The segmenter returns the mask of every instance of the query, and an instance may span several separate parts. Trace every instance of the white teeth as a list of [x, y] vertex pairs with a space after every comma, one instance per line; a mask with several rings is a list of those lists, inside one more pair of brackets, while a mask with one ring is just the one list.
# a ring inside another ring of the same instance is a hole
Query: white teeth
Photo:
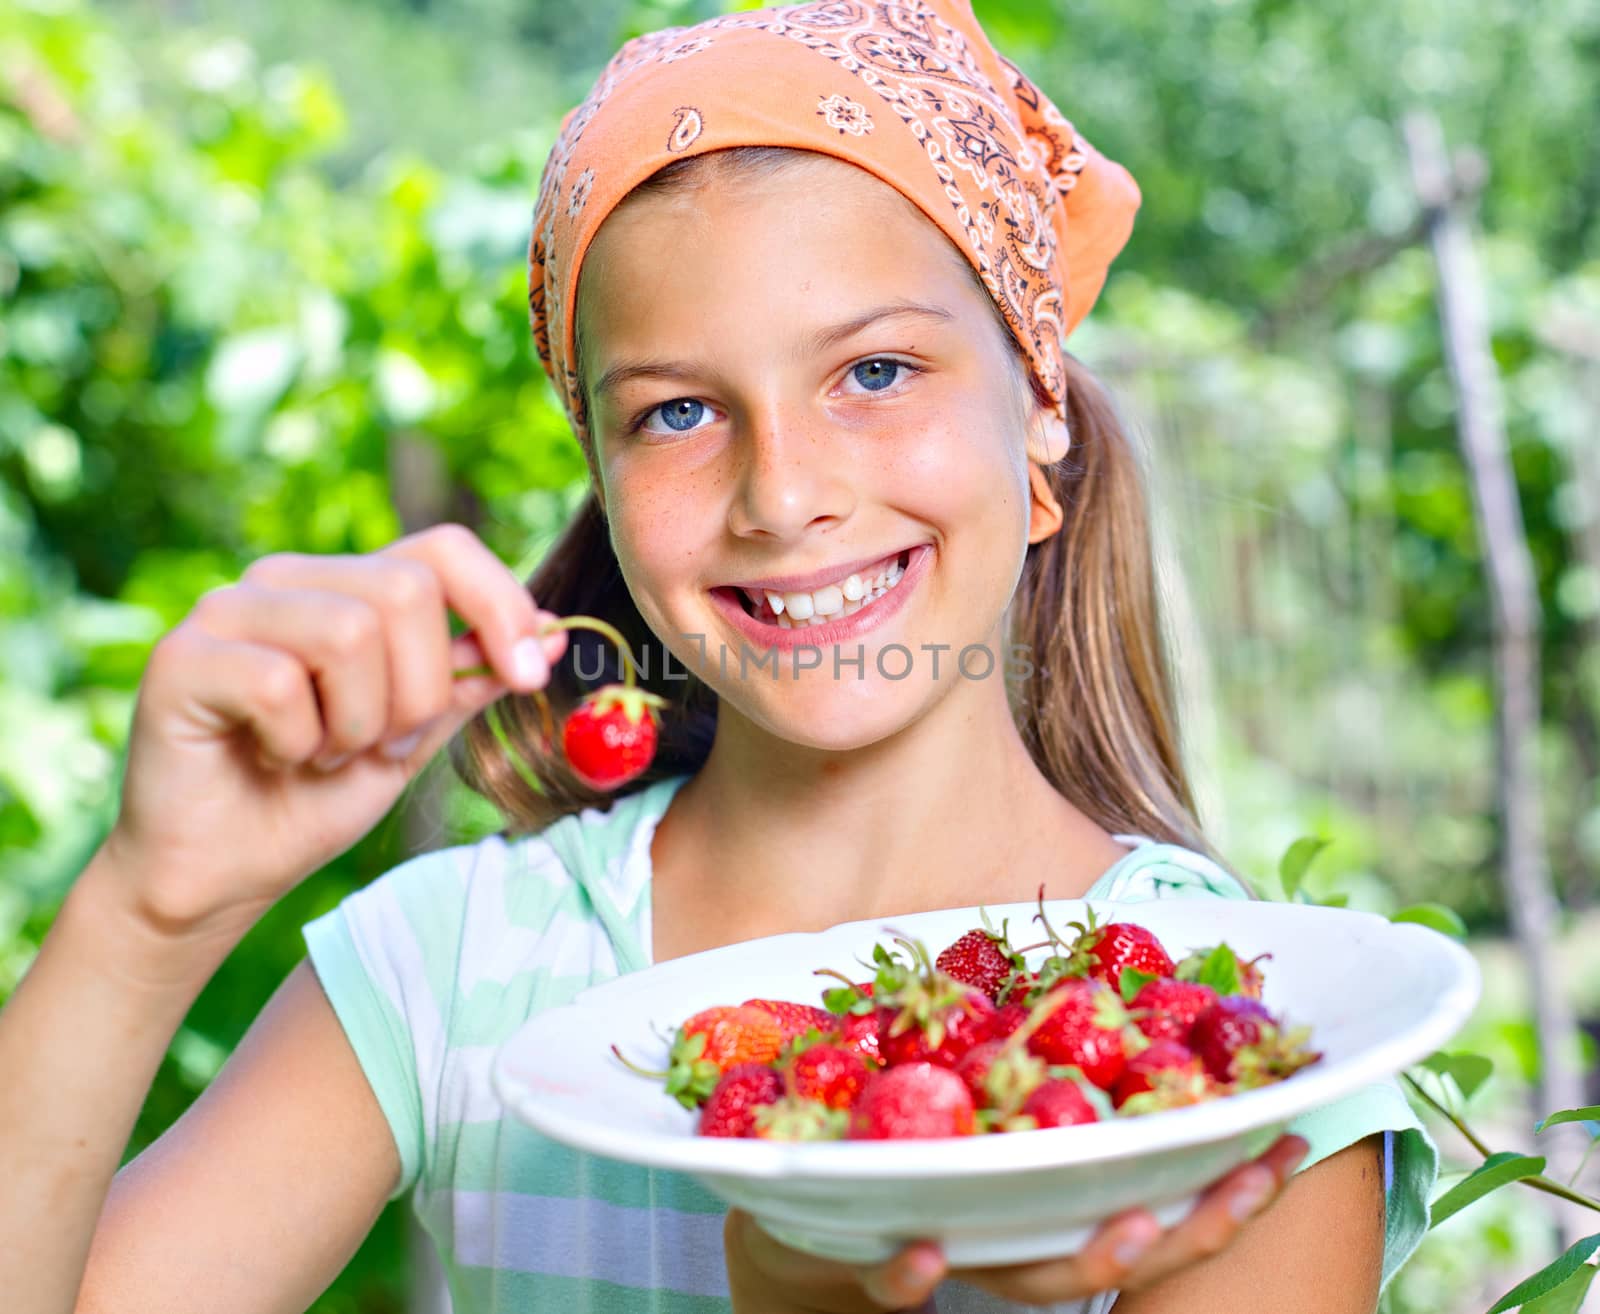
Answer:
[[839, 611], [845, 602], [842, 590], [837, 585], [829, 585], [816, 591], [812, 596], [815, 614], [820, 615], [831, 615]]
[[[773, 618], [781, 628], [793, 629], [822, 624], [837, 617], [853, 614], [869, 603], [881, 597], [897, 584], [905, 574], [897, 558], [886, 568], [872, 577], [853, 572], [838, 584], [831, 584], [810, 592], [779, 593], [771, 590], [758, 590]], [[760, 612], [759, 603], [752, 597], [752, 602]]]

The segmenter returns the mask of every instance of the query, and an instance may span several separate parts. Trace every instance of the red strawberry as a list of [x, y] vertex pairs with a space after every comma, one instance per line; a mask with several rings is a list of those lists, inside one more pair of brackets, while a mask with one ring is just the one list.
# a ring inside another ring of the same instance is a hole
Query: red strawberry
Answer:
[[912, 1062], [873, 1074], [851, 1113], [849, 1138], [874, 1140], [948, 1137], [972, 1134], [975, 1129], [975, 1112], [971, 1095], [962, 1079], [949, 1069], [925, 1062]]
[[755, 998], [744, 1001], [743, 1007], [759, 1008], [771, 1014], [778, 1022], [783, 1042], [787, 1044], [813, 1030], [826, 1034], [834, 1029], [836, 1022], [834, 1015], [821, 1008], [796, 1002]]
[[869, 1069], [858, 1052], [823, 1040], [804, 1048], [789, 1061], [787, 1068], [789, 1091], [799, 1098], [817, 1102], [831, 1109], [848, 1109], [853, 1105], [868, 1081]]
[[756, 1008], [717, 1006], [698, 1013], [685, 1022], [675, 1036], [669, 1052], [669, 1067], [663, 1071], [651, 1071], [634, 1064], [613, 1044], [612, 1051], [626, 1067], [642, 1076], [665, 1080], [666, 1091], [691, 1110], [704, 1102], [725, 1072], [740, 1063], [770, 1064], [784, 1047], [778, 1023], [771, 1014]]
[[1090, 974], [1104, 981], [1114, 989], [1120, 989], [1122, 971], [1131, 968], [1157, 978], [1170, 976], [1174, 970], [1175, 964], [1155, 935], [1144, 927], [1132, 923], [1114, 922], [1086, 934], [1093, 938], [1086, 948], [1091, 961]]
[[972, 1046], [953, 1069], [966, 1084], [976, 1106], [981, 1109], [989, 1104], [987, 1082], [993, 1063], [1006, 1048], [1002, 1039], [991, 1039]]
[[956, 1070], [966, 1084], [978, 1108], [980, 1125], [986, 1130], [993, 1129], [1018, 1112], [1027, 1098], [1048, 1076], [1046, 1065], [1024, 1048], [998, 1040], [990, 1040], [974, 1047], [962, 1059]]
[[666, 706], [666, 699], [634, 686], [610, 684], [590, 693], [568, 716], [562, 728], [562, 748], [571, 770], [583, 783], [596, 790], [613, 790], [642, 773], [651, 764], [657, 745], [656, 709]]
[[1211, 1082], [1204, 1072], [1200, 1060], [1184, 1045], [1172, 1039], [1158, 1039], [1145, 1049], [1131, 1057], [1113, 1091], [1113, 1102], [1118, 1109], [1131, 1114], [1198, 1103], [1211, 1093]]
[[1077, 1066], [1092, 1084], [1109, 1091], [1120, 1077], [1126, 1062], [1125, 1032], [1129, 1021], [1126, 1009], [1109, 987], [1097, 981], [1069, 978], [1058, 983], [1036, 1006], [1027, 1026], [1035, 1027], [1027, 1043], [1031, 1051], [1049, 1064]]
[[990, 1024], [989, 1033], [992, 1039], [1004, 1039], [1010, 1036], [1025, 1023], [1031, 1012], [1028, 1006], [1020, 1002], [1009, 1002], [999, 1006]]
[[1015, 968], [1005, 936], [982, 928], [976, 928], [967, 932], [940, 953], [935, 961], [936, 968], [957, 981], [980, 991], [993, 1001]]
[[[878, 947], [873, 956], [879, 967], [874, 998], [878, 1010], [880, 1058], [887, 1067], [925, 1060], [952, 1069], [967, 1050], [986, 1038], [996, 1007], [987, 995], [956, 980], [935, 968], [924, 946], [918, 942], [901, 940], [907, 956]], [[832, 996], [829, 1006], [837, 1008], [845, 1000]], [[859, 1000], [852, 1008], [863, 1008]]]
[[876, 1010], [865, 1014], [847, 1014], [835, 1021], [831, 1029], [832, 1034], [840, 1046], [859, 1055], [870, 1069], [882, 1066], [880, 1043], [880, 1019]]
[[922, 994], [903, 993], [899, 1010], [880, 1009], [879, 1045], [883, 1062], [891, 1067], [925, 1060], [952, 1069], [969, 1049], [988, 1038], [996, 1010], [986, 995], [946, 979], [944, 986], [936, 986]]
[[1132, 1004], [1136, 1025], [1151, 1041], [1172, 1040], [1187, 1044], [1194, 1023], [1218, 998], [1216, 992], [1208, 986], [1197, 983], [1170, 979], [1160, 979], [1145, 984], [1134, 997]]
[[1098, 1113], [1077, 1082], [1069, 1078], [1046, 1080], [1031, 1093], [1023, 1104], [1019, 1118], [1008, 1121], [1006, 1130], [1020, 1130], [1030, 1126], [1038, 1128], [1064, 1127], [1099, 1121]]
[[783, 1095], [783, 1079], [771, 1068], [759, 1063], [747, 1063], [731, 1067], [716, 1085], [701, 1111], [699, 1135], [722, 1137], [748, 1137], [754, 1135], [757, 1110], [778, 1101]]
[[1309, 1030], [1304, 1027], [1285, 1032], [1275, 1017], [1258, 1001], [1241, 995], [1222, 996], [1196, 1021], [1191, 1036], [1191, 1046], [1213, 1079], [1243, 1087], [1257, 1086], [1285, 1077], [1321, 1057], [1308, 1048]]

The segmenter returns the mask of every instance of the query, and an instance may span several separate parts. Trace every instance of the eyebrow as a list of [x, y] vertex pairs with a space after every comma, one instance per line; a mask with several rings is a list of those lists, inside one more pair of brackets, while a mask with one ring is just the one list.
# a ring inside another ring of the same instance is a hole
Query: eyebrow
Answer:
[[[872, 308], [845, 321], [818, 330], [805, 339], [801, 347], [813, 355], [828, 350], [876, 323], [893, 318], [918, 318], [947, 323], [956, 319], [952, 311], [934, 304], [899, 300]], [[657, 359], [616, 363], [604, 371], [593, 388], [592, 396], [597, 398], [614, 391], [625, 383], [640, 379], [671, 380], [690, 377], [700, 372], [692, 363]]]

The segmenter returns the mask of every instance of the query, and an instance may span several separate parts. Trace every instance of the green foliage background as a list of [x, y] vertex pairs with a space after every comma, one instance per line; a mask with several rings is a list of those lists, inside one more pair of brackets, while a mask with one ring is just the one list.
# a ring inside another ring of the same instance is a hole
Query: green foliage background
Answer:
[[[1437, 329], [1431, 259], [1414, 244], [1343, 280], [1328, 273], [1415, 222], [1398, 115], [1424, 104], [1487, 159], [1482, 248], [1522, 503], [1545, 609], [1545, 792], [1553, 872], [1574, 916], [1594, 906], [1600, 846], [1600, 363], [1572, 350], [1573, 333], [1600, 343], [1600, 10], [1585, 0], [1443, 6], [1425, 1], [1172, 0], [1159, 6], [994, 0], [976, 6], [998, 44], [1031, 70], [1095, 144], [1131, 168], [1147, 197], [1137, 232], [1075, 349], [1111, 381], [1150, 443], [1163, 543], [1174, 567], [1195, 764], [1221, 845], [1245, 872], [1263, 872], [1293, 836], [1316, 829], [1335, 838], [1319, 874], [1373, 908], [1440, 899], [1463, 911], [1493, 967], [1504, 916], [1496, 882], [1487, 601]], [[478, 0], [280, 0], [276, 3], [26, 0], [0, 13], [0, 1001], [22, 976], [68, 885], [110, 823], [132, 697], [150, 644], [204, 592], [268, 551], [367, 552], [402, 532], [393, 497], [397, 451], [436, 454], [452, 504], [508, 562], [531, 562], [576, 502], [585, 468], [530, 351], [522, 260], [537, 175], [557, 121], [623, 35], [716, 12], [716, 4]], [[129, 1154], [160, 1134], [204, 1086], [301, 951], [298, 927], [400, 858], [407, 839], [394, 819], [276, 907], [230, 958], [190, 1014], [152, 1091]], [[1483, 1206], [1453, 1223], [1396, 1285], [1395, 1314], [1475, 1299], [1484, 1262], [1514, 1264], [1551, 1246], [1535, 1218]], [[404, 1220], [393, 1208], [317, 1311], [401, 1309], [405, 1295]], [[1534, 1062], [1513, 968], [1503, 970], [1471, 1038], [1526, 1080]], [[495, 819], [450, 792], [435, 839], [471, 839]], [[1574, 958], [1573, 996], [1600, 1017], [1600, 978]]]

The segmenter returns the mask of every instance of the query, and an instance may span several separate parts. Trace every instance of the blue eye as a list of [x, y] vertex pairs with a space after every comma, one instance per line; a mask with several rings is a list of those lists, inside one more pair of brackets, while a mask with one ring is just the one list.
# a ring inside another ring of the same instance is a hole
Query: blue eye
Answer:
[[700, 401], [690, 398], [678, 398], [657, 407], [646, 416], [644, 426], [648, 431], [661, 432], [648, 422], [658, 416], [668, 429], [674, 432], [686, 432], [698, 428], [707, 415], [707, 407]]
[[851, 372], [855, 380], [866, 391], [882, 391], [893, 385], [898, 379], [900, 373], [905, 367], [896, 361], [884, 359], [873, 359], [857, 364]]

